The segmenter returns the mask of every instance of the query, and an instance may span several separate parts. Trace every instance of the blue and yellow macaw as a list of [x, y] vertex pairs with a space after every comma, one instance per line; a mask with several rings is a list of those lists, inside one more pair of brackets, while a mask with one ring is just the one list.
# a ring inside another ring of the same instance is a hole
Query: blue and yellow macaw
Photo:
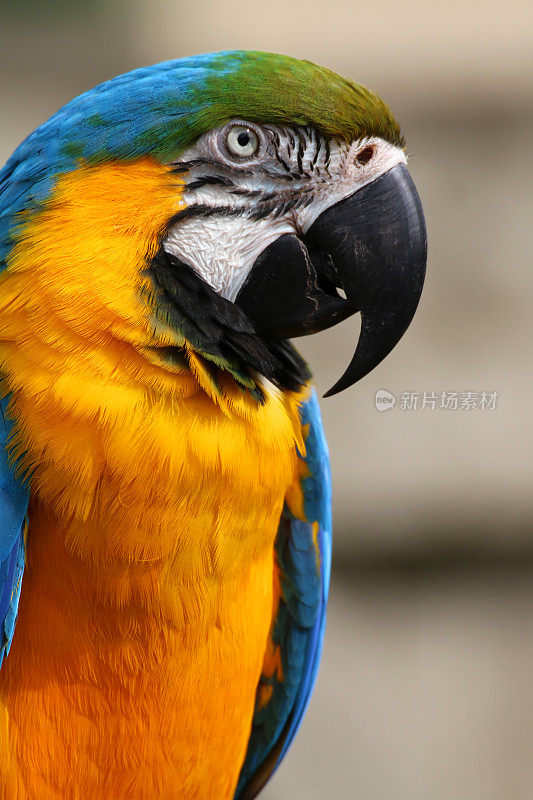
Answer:
[[406, 168], [402, 137], [388, 107], [371, 91], [311, 63], [267, 53], [238, 51], [211, 54], [164, 63], [118, 77], [69, 102], [22, 143], [0, 173], [0, 370], [2, 377], [0, 539], [0, 800], [252, 800], [283, 758], [301, 722], [317, 672], [324, 629], [331, 551], [330, 482], [327, 448], [307, 365], [287, 339], [321, 330], [361, 310], [362, 331], [350, 366], [330, 394], [354, 384], [386, 356], [406, 329], [416, 309], [425, 270], [425, 231], [420, 202]]

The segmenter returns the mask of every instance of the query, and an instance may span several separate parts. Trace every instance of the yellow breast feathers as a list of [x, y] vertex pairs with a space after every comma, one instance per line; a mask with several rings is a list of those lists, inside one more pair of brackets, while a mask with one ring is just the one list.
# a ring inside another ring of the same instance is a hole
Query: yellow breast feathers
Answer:
[[273, 545], [284, 498], [298, 471], [297, 446], [303, 452], [296, 394], [268, 391], [262, 406], [226, 378], [216, 392], [200, 361], [189, 351], [188, 368], [162, 366], [154, 355], [154, 345], [176, 343], [175, 333], [161, 326], [155, 329], [142, 302], [142, 265], [158, 246], [157, 233], [180, 204], [175, 177], [158, 165], [147, 162], [82, 169], [60, 179], [46, 209], [34, 218], [21, 220], [20, 240], [0, 281], [0, 355], [16, 427], [13, 451], [32, 478], [27, 564], [16, 635], [0, 681], [0, 795], [1, 800], [105, 800], [109, 797], [231, 799], [245, 751], [273, 605]]

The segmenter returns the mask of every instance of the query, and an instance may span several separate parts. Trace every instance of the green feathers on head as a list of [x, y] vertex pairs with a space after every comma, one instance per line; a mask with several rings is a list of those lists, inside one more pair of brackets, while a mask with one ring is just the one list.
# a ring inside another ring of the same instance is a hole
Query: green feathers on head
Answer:
[[238, 117], [259, 123], [312, 126], [328, 137], [349, 141], [366, 136], [377, 136], [403, 147], [403, 138], [388, 106], [370, 90], [338, 75], [330, 70], [307, 61], [286, 56], [255, 51], [218, 54], [212, 65], [220, 64], [221, 72], [206, 77], [205, 86], [212, 98], [212, 108], [206, 111], [206, 117], [200, 133], [222, 124], [233, 117]]
[[22, 148], [26, 159], [32, 150], [45, 159], [51, 174], [75, 168], [81, 159], [93, 163], [116, 159], [132, 159], [150, 155], [166, 162], [171, 161], [206, 132], [236, 118], [262, 123], [311, 126], [326, 136], [348, 141], [367, 136], [378, 136], [397, 145], [404, 145], [399, 128], [386, 104], [371, 91], [324, 68], [308, 62], [285, 56], [254, 51], [230, 51], [195, 56], [150, 66], [117, 77], [72, 100], [32, 134], [15, 154], [15, 159]]

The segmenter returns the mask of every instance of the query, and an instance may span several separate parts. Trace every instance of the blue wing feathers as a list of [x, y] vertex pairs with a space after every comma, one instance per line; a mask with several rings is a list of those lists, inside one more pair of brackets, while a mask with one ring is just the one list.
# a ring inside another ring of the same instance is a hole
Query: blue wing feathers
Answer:
[[25, 522], [29, 497], [28, 488], [16, 477], [14, 468], [9, 458], [7, 448], [12, 425], [6, 415], [8, 398], [3, 398], [0, 402], [0, 610], [0, 666], [9, 649], [14, 632], [25, 560]]
[[[302, 426], [308, 426], [305, 459], [309, 474], [302, 482], [305, 519], [295, 518], [286, 507], [283, 512], [276, 542], [276, 554], [281, 580], [282, 597], [272, 632], [273, 646], [279, 647], [283, 675], [261, 676], [248, 750], [234, 800], [252, 800], [266, 783], [285, 755], [300, 725], [309, 701], [318, 670], [324, 632], [331, 557], [331, 487], [328, 450], [322, 426], [318, 401], [314, 392], [300, 410]], [[267, 686], [271, 691], [270, 701], [262, 704], [262, 692]]]
[[22, 580], [25, 562], [25, 544], [24, 527], [22, 527], [10, 556], [10, 562], [6, 581], [3, 586], [0, 614], [1, 625], [0, 632], [0, 667], [4, 658], [8, 655], [14, 633], [18, 610]]

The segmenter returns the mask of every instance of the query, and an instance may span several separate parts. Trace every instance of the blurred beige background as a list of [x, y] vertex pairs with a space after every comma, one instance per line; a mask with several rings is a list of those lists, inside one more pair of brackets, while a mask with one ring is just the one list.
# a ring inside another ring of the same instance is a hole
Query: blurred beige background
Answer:
[[[411, 171], [422, 198], [428, 223], [429, 255], [427, 283], [416, 319], [395, 352], [358, 386], [321, 404], [332, 457], [334, 488], [335, 557], [330, 618], [322, 674], [308, 716], [290, 756], [264, 795], [265, 800], [347, 798], [370, 800], [531, 800], [533, 796], [533, 650], [532, 399], [531, 367], [533, 160], [533, 8], [530, 2], [465, 0], [364, 3], [345, 0], [264, 3], [101, 0], [90, 4], [20, 2], [0, 5], [0, 158], [3, 162], [23, 137], [71, 97], [120, 72], [157, 61], [208, 50], [239, 48], [276, 50], [317, 61], [374, 88], [390, 103], [406, 133]], [[338, 378], [352, 354], [358, 326], [350, 319], [334, 330], [300, 342], [323, 393]], [[423, 392], [498, 392], [495, 410], [420, 409]], [[383, 388], [397, 396], [396, 407], [382, 414], [375, 409], [375, 392]], [[403, 392], [420, 392], [418, 410], [400, 408]]]

